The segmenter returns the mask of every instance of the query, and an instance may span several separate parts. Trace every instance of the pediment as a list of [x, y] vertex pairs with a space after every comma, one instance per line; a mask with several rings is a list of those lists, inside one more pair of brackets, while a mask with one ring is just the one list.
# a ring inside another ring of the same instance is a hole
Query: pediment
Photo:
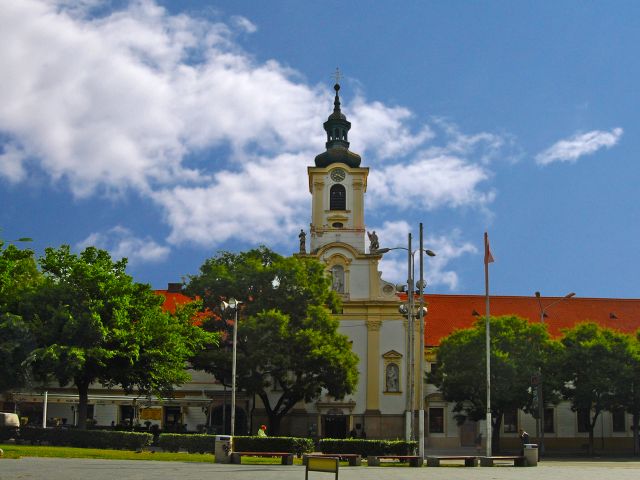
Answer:
[[402, 354], [394, 350], [390, 350], [384, 354], [381, 356], [385, 359], [390, 360], [397, 360], [402, 358], [403, 356]]

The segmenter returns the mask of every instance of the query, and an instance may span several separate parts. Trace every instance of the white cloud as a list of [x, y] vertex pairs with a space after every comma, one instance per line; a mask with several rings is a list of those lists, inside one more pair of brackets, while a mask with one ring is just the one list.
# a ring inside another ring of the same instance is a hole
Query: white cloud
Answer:
[[357, 125], [350, 135], [350, 142], [357, 152], [360, 146], [362, 155], [369, 153], [369, 157], [384, 159], [405, 155], [434, 137], [434, 133], [428, 125], [423, 125], [417, 132], [413, 132], [407, 125], [408, 121], [412, 119], [413, 115], [407, 108], [399, 107], [388, 107], [379, 102], [367, 103], [362, 96], [358, 96], [349, 106], [349, 119], [353, 125]]
[[191, 242], [206, 246], [215, 245], [234, 238], [255, 243], [286, 243], [288, 238], [295, 238], [294, 234], [304, 223], [303, 219], [310, 214], [310, 196], [301, 180], [306, 174], [305, 168], [309, 156], [283, 154], [275, 158], [255, 158], [238, 172], [223, 171], [215, 176], [213, 184], [207, 187], [178, 187], [158, 192], [152, 196], [165, 210], [168, 222], [173, 228], [169, 241], [173, 243]]
[[423, 152], [416, 157], [412, 163], [391, 165], [371, 172], [369, 183], [369, 189], [374, 205], [394, 205], [401, 208], [419, 206], [428, 209], [443, 207], [483, 206], [493, 201], [495, 194], [492, 190], [484, 191], [481, 184], [490, 178], [489, 172], [480, 165], [459, 157], [447, 155], [430, 156], [428, 152]]
[[[436, 252], [436, 257], [425, 256], [424, 267], [424, 275], [428, 285], [445, 285], [451, 290], [456, 290], [459, 285], [459, 278], [455, 271], [448, 266], [450, 262], [466, 254], [477, 254], [477, 248], [469, 242], [463, 241], [459, 230], [454, 230], [446, 235], [427, 235], [424, 240], [424, 248]], [[405, 284], [408, 276], [408, 233], [412, 230], [406, 221], [397, 222], [385, 222], [382, 227], [376, 230], [379, 238], [381, 248], [403, 247], [404, 248], [386, 253], [380, 263], [380, 269], [385, 280], [398, 284]], [[419, 249], [419, 239], [414, 235], [412, 245], [412, 251]], [[415, 256], [416, 282], [419, 278], [419, 260], [416, 254]]]
[[115, 259], [127, 258], [130, 264], [134, 264], [158, 262], [164, 261], [170, 252], [170, 248], [158, 244], [149, 237], [143, 238], [136, 238], [130, 230], [121, 226], [117, 226], [103, 233], [97, 232], [91, 234], [75, 246], [79, 249], [83, 249], [92, 246], [106, 250], [108, 250]]
[[17, 183], [26, 179], [26, 170], [24, 167], [25, 153], [12, 144], [4, 144], [3, 150], [0, 154], [0, 176], [4, 177], [12, 183]]
[[245, 17], [241, 16], [232, 16], [231, 20], [235, 26], [247, 33], [255, 33], [257, 30], [257, 26]]
[[555, 161], [575, 162], [582, 156], [592, 154], [602, 148], [610, 148], [616, 145], [619, 141], [623, 133], [623, 129], [618, 127], [608, 131], [595, 130], [585, 133], [578, 133], [567, 139], [560, 140], [547, 149], [535, 156], [537, 165], [547, 165]]
[[[79, 197], [109, 194], [124, 195], [132, 191], [157, 203], [170, 230], [168, 242], [175, 244], [190, 242], [210, 248], [229, 241], [295, 245], [298, 229], [309, 222], [310, 196], [305, 182], [306, 168], [324, 148], [325, 134], [320, 126], [331, 112], [333, 93], [327, 88], [306, 84], [298, 73], [273, 60], [259, 63], [238, 46], [235, 35], [255, 31], [256, 26], [244, 17], [233, 17], [229, 23], [169, 13], [151, 0], [140, 0], [100, 18], [87, 14], [98, 4], [93, 0], [85, 0], [75, 9], [69, 0], [23, 0], [5, 3], [0, 21], [0, 61], [4, 68], [0, 102], [0, 138], [6, 138], [0, 162], [1, 176], [12, 182], [25, 181], [25, 160]], [[376, 165], [369, 179], [368, 207], [384, 204], [402, 208], [415, 204], [428, 209], [487, 206], [493, 199], [488, 161], [505, 147], [504, 136], [482, 132], [466, 136], [452, 124], [420, 122], [408, 108], [368, 101], [361, 93], [342, 107], [354, 127], [350, 135], [353, 150], [363, 154], [365, 165]], [[95, 238], [117, 251], [122, 248], [143, 256], [138, 243]], [[155, 245], [153, 258], [163, 258], [166, 247]], [[442, 139], [436, 138], [436, 130], [444, 131]]]

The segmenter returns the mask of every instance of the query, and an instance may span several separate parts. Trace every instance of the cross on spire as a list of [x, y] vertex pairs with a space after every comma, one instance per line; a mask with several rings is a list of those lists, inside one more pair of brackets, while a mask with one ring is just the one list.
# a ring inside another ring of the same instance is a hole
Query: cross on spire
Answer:
[[336, 69], [333, 75], [332, 75], [335, 80], [336, 83], [339, 83], [342, 78], [342, 75], [338, 67], [336, 67]]

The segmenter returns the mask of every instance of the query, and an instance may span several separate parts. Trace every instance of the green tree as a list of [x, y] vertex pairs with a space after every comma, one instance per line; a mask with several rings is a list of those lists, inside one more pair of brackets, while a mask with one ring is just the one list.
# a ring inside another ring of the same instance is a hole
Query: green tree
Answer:
[[328, 308], [337, 309], [339, 304], [338, 298], [332, 290], [323, 265], [316, 260], [298, 257], [283, 257], [265, 247], [236, 254], [225, 252], [205, 261], [198, 275], [190, 277], [186, 290], [188, 294], [201, 297], [205, 306], [216, 313], [205, 326], [210, 330], [224, 332], [224, 348], [207, 350], [196, 357], [194, 367], [210, 372], [227, 385], [231, 384], [231, 347], [234, 312], [220, 312], [219, 305], [221, 300], [233, 297], [244, 302], [239, 313], [237, 355], [237, 387], [251, 395], [255, 394], [262, 400], [269, 418], [270, 431], [275, 434], [279, 433], [281, 419], [300, 401], [310, 401], [318, 397], [324, 388], [336, 399], [353, 392], [357, 383], [357, 357], [352, 351], [347, 337], [337, 332], [338, 322], [332, 316]]
[[79, 397], [79, 428], [86, 427], [88, 390], [93, 381], [108, 385], [121, 384], [128, 392], [137, 389], [144, 394], [169, 395], [174, 385], [189, 380], [185, 370], [186, 361], [207, 343], [215, 341], [214, 336], [194, 325], [192, 319], [193, 307], [186, 308], [173, 315], [163, 311], [161, 307], [162, 299], [146, 285], [137, 283], [126, 273], [126, 259], [114, 262], [107, 251], [89, 247], [78, 255], [72, 253], [67, 245], [57, 249], [47, 248], [43, 257], [39, 261], [45, 282], [25, 302], [22, 313], [37, 347], [29, 354], [29, 362], [37, 378], [46, 380], [52, 377], [62, 385], [72, 384], [77, 388]]
[[[544, 325], [529, 322], [516, 316], [491, 317], [490, 330], [491, 392], [492, 438], [492, 450], [498, 452], [501, 426], [504, 413], [519, 408], [530, 412], [534, 410], [531, 379], [543, 366], [543, 360], [550, 343], [549, 336]], [[481, 318], [469, 329], [457, 330], [442, 340], [437, 352], [437, 363], [436, 374], [429, 378], [441, 391], [445, 400], [455, 403], [454, 410], [457, 421], [462, 424], [466, 419], [478, 421], [486, 418], [486, 346], [485, 319]]]
[[41, 279], [34, 257], [34, 252], [29, 249], [21, 249], [12, 244], [7, 245], [0, 240], [0, 363], [3, 369], [3, 373], [0, 377], [0, 392], [24, 386], [27, 381], [28, 373], [23, 364], [26, 357], [33, 345], [30, 333], [22, 318], [17, 314], [19, 307], [25, 295], [37, 287]]
[[561, 372], [560, 392], [565, 400], [570, 401], [572, 410], [578, 413], [589, 435], [588, 453], [592, 455], [594, 451], [594, 426], [602, 411], [613, 411], [620, 407], [620, 402], [624, 397], [623, 383], [629, 380], [630, 340], [628, 335], [587, 322], [564, 331], [564, 336], [560, 341], [563, 347], [558, 353], [555, 360], [556, 371]]
[[640, 330], [634, 336], [628, 335], [628, 339], [626, 359], [623, 365], [620, 365], [618, 374], [611, 380], [615, 382], [615, 400], [619, 407], [632, 415], [632, 424], [634, 451], [635, 456], [640, 455], [639, 446], [640, 408]]

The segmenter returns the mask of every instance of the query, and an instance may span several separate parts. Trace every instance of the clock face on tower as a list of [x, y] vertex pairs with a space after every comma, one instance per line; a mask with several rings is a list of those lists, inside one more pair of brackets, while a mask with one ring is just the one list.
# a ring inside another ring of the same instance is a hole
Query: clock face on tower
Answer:
[[331, 179], [337, 182], [340, 182], [344, 180], [346, 176], [346, 172], [341, 168], [335, 168], [330, 172]]

